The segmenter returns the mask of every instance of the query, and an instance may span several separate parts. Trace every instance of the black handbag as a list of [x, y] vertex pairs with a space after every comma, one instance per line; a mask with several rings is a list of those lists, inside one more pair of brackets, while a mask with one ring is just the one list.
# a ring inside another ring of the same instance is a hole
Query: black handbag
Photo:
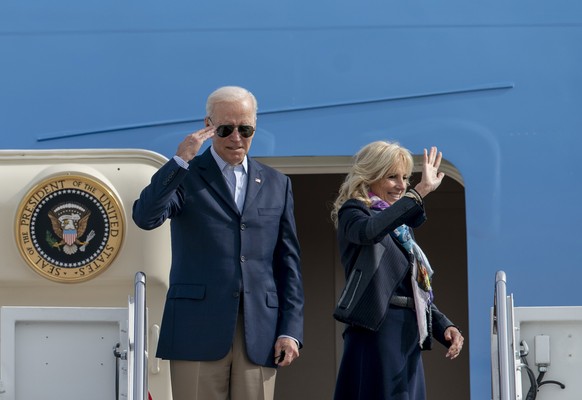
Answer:
[[374, 331], [378, 330], [385, 316], [385, 313], [389, 303], [388, 291], [381, 287], [379, 280], [373, 279], [378, 270], [379, 265], [385, 249], [381, 242], [374, 245], [363, 246], [359, 254], [355, 264], [352, 268], [347, 278], [345, 286], [340, 296], [334, 311], [333, 315], [336, 320], [351, 325], [360, 327]]

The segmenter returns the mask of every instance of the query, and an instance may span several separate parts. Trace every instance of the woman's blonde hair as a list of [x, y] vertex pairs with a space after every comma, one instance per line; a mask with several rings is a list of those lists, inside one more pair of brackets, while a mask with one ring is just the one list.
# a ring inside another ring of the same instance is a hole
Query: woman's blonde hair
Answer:
[[331, 214], [331, 218], [337, 228], [338, 211], [347, 199], [356, 199], [361, 201], [369, 206], [371, 202], [368, 195], [370, 185], [391, 174], [402, 172], [408, 176], [411, 175], [413, 167], [413, 159], [409, 150], [401, 146], [397, 142], [377, 141], [364, 146], [354, 157], [354, 164], [340, 187], [338, 196], [334, 202]]

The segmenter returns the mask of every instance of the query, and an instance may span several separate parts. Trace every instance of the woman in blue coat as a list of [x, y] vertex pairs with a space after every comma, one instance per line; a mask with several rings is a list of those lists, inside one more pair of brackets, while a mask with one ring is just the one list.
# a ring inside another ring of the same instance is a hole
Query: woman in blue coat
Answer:
[[340, 253], [347, 279], [354, 268], [360, 254], [368, 253], [371, 246], [380, 247], [380, 256], [374, 258], [374, 272], [364, 292], [357, 295], [354, 300], [360, 322], [346, 326], [344, 334], [344, 350], [336, 385], [334, 400], [422, 400], [426, 398], [421, 350], [431, 348], [431, 336], [449, 348], [446, 357], [453, 359], [459, 355], [464, 339], [460, 331], [434, 304], [431, 283], [432, 270], [426, 257], [414, 240], [412, 229], [422, 224], [426, 218], [423, 204], [425, 196], [438, 188], [445, 174], [438, 171], [443, 155], [434, 147], [424, 151], [422, 179], [413, 189], [408, 186], [414, 163], [410, 152], [396, 143], [379, 141], [368, 144], [356, 154], [354, 164], [341, 187], [332, 212], [332, 218], [337, 227]]

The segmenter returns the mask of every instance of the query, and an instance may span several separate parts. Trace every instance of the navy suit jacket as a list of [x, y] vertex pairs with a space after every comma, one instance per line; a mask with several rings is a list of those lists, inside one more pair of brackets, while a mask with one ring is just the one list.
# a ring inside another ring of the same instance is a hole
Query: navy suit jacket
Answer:
[[[425, 223], [426, 217], [424, 208], [408, 197], [403, 197], [388, 208], [380, 212], [372, 210], [361, 201], [354, 199], [347, 200], [340, 209], [338, 215], [338, 237], [341, 260], [344, 266], [347, 278], [355, 264], [358, 256], [364, 246], [370, 246], [381, 242], [383, 250], [375, 261], [379, 266], [372, 279], [372, 283], [363, 294], [354, 312], [367, 316], [370, 325], [384, 322], [389, 300], [410, 271], [412, 264], [412, 258], [389, 233], [404, 223], [413, 229]], [[455, 326], [433, 303], [431, 306], [432, 336], [448, 348], [451, 343], [444, 338], [445, 330], [451, 326]]]
[[133, 206], [133, 219], [140, 228], [149, 230], [158, 227], [167, 219], [171, 219], [172, 264], [170, 271], [170, 284], [165, 304], [157, 353], [157, 357], [166, 359], [204, 361], [222, 359], [231, 348], [240, 302], [244, 303], [244, 332], [248, 357], [255, 364], [274, 367], [274, 343], [279, 335], [288, 335], [303, 343], [303, 307], [304, 299], [300, 266], [300, 255], [293, 210], [293, 199], [290, 179], [279, 172], [250, 158], [248, 160], [248, 184], [243, 212], [239, 212], [221, 172], [209, 149], [190, 162], [188, 171], [181, 167], [172, 159], [159, 169]]

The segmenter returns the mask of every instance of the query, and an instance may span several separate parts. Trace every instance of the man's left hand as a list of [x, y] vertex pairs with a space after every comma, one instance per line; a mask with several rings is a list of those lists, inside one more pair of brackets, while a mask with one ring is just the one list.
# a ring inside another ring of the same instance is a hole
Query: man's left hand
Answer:
[[291, 364], [295, 359], [299, 357], [299, 352], [297, 344], [292, 338], [285, 337], [281, 337], [277, 339], [274, 347], [275, 351], [275, 363], [279, 366], [287, 366]]

